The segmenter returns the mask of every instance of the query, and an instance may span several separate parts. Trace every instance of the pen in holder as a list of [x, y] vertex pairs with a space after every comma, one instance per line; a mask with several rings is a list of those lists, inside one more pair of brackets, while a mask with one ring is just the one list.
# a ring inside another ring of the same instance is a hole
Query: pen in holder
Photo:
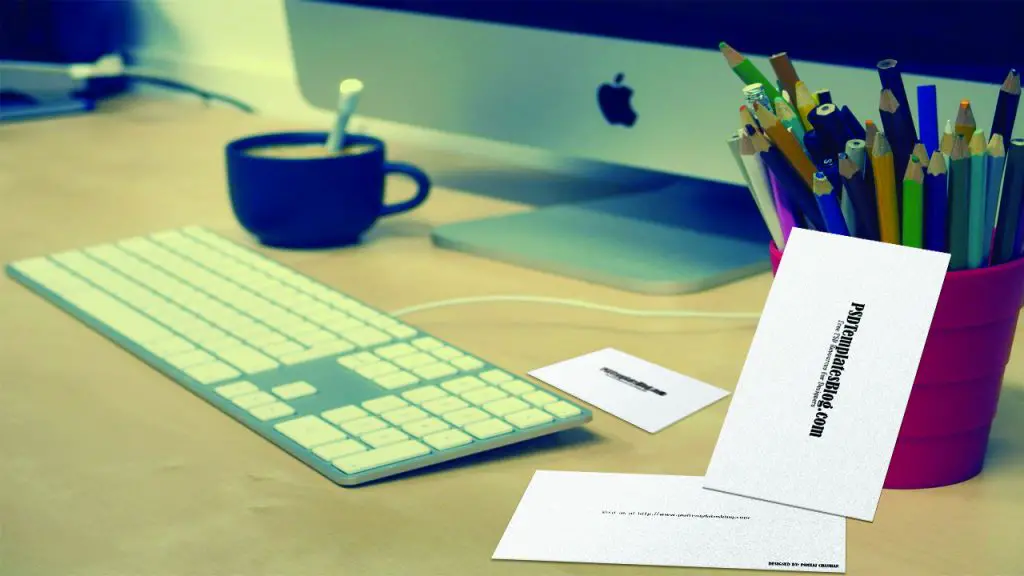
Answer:
[[[884, 485], [891, 489], [913, 489], [943, 486], [965, 481], [979, 474], [983, 467], [991, 427], [995, 417], [1004, 373], [1012, 347], [1019, 313], [1024, 300], [1024, 257], [996, 266], [947, 272], [935, 311]], [[773, 274], [777, 271], [784, 253], [769, 243]]]

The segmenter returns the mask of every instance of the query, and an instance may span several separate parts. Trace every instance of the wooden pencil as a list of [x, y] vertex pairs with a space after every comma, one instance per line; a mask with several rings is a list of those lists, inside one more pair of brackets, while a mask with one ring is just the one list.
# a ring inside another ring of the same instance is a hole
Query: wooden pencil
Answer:
[[845, 152], [850, 159], [856, 166], [859, 172], [863, 174], [865, 169], [866, 159], [866, 142], [862, 139], [852, 139], [847, 141], [845, 148]]
[[969, 100], [961, 100], [954, 125], [954, 134], [969, 142], [977, 127], [971, 106]]
[[805, 129], [801, 120], [795, 111], [784, 103], [780, 97], [775, 103], [776, 112], [780, 122], [789, 130], [790, 130], [797, 139], [802, 144], [805, 133]]
[[781, 95], [775, 86], [749, 59], [745, 57], [725, 42], [721, 42], [719, 45], [720, 50], [728, 64], [736, 76], [740, 78], [745, 84], [751, 84], [758, 83], [762, 84], [770, 102], [774, 102], [776, 97], [781, 97]]
[[902, 227], [901, 236], [903, 245], [918, 248], [923, 248], [923, 213], [924, 209], [923, 172], [920, 159], [913, 155], [909, 162], [902, 183], [903, 204], [902, 219]]
[[999, 134], [1004, 140], [1012, 138], [1014, 124], [1021, 93], [1021, 84], [1020, 77], [1015, 69], [1011, 69], [1000, 88], [991, 128], [991, 135]]
[[741, 157], [740, 145], [741, 140], [747, 135], [742, 129], [727, 138], [727, 143], [733, 156], [741, 175], [749, 190], [753, 193], [752, 184], [744, 162]]
[[815, 109], [816, 113], [811, 119], [820, 144], [827, 157], [836, 158], [840, 152], [845, 151], [845, 144], [848, 139], [847, 134], [840, 112], [834, 104], [828, 103], [819, 106]]
[[778, 179], [770, 169], [768, 172], [772, 190], [772, 194], [779, 220], [782, 236], [782, 244], [778, 249], [783, 250], [793, 228], [797, 225], [796, 220], [795, 211], [789, 198]]
[[766, 169], [760, 157], [756, 152], [750, 136], [745, 134], [740, 139], [740, 148], [741, 158], [749, 175], [751, 184], [750, 190], [756, 205], [760, 212], [777, 248], [782, 249], [784, 245], [780, 224], [771, 191], [771, 183]]
[[928, 157], [939, 147], [939, 131], [937, 109], [937, 90], [934, 84], [918, 85], [917, 90], [918, 127], [920, 139], [925, 146], [926, 156], [922, 158], [925, 164], [929, 163]]
[[969, 141], [970, 169], [969, 202], [967, 268], [981, 268], [984, 264], [985, 244], [990, 243], [991, 239], [988, 235], [988, 228], [985, 224], [986, 204], [986, 177], [987, 173], [986, 158], [986, 142], [984, 131], [978, 129]]
[[878, 62], [876, 66], [882, 87], [891, 91], [901, 106], [908, 110], [910, 109], [909, 103], [899, 67], [898, 61], [894, 59], [885, 59]]
[[940, 142], [939, 148], [945, 157], [949, 157], [951, 154], [953, 143], [953, 128], [952, 121], [947, 119]]
[[864, 138], [867, 152], [868, 151], [872, 150], [874, 146], [874, 141], [878, 131], [877, 125], [871, 120], [869, 119], [865, 121], [865, 136]]
[[791, 102], [795, 97], [795, 93], [796, 83], [800, 80], [796, 70], [786, 52], [781, 52], [771, 56], [769, 60], [783, 91], [788, 94]]
[[800, 143], [793, 134], [789, 133], [772, 112], [762, 106], [755, 104], [755, 113], [760, 125], [766, 134], [807, 184], [809, 189], [813, 183], [813, 175], [816, 170], [814, 165], [808, 157]]
[[[740, 108], [740, 124], [745, 130], [748, 125], [752, 127], [759, 132], [761, 129], [753, 115], [750, 109], [747, 105], [742, 105]], [[749, 135], [750, 131], [746, 130]]]
[[1010, 141], [1006, 154], [1006, 161], [1000, 198], [992, 259], [992, 265], [1004, 264], [1018, 257], [1020, 246], [1017, 240], [1021, 216], [1022, 197], [1024, 197], [1024, 138], [1015, 138]]
[[924, 248], [940, 252], [948, 252], [947, 212], [948, 208], [946, 160], [941, 151], [937, 150], [932, 153], [924, 183], [925, 197], [924, 230]]
[[796, 84], [795, 105], [799, 116], [804, 124], [805, 129], [809, 131], [814, 129], [807, 116], [816, 108], [816, 103], [809, 89], [803, 81], [798, 81]]
[[826, 104], [832, 104], [833, 102], [831, 92], [829, 89], [821, 89], [813, 93], [814, 98], [818, 106]]
[[895, 244], [900, 244], [900, 227], [898, 213], [898, 201], [896, 195], [896, 180], [894, 170], [893, 154], [885, 134], [880, 132], [876, 135], [870, 155], [874, 181], [880, 236], [880, 241]]
[[950, 168], [948, 178], [948, 190], [949, 252], [951, 256], [949, 267], [952, 270], [966, 269], [968, 261], [967, 252], [969, 228], [971, 167], [968, 144], [963, 138], [955, 137], [950, 157]]
[[888, 89], [883, 89], [880, 96], [879, 111], [884, 131], [893, 153], [895, 173], [901, 176], [905, 173], [906, 167], [916, 140], [916, 135], [913, 131], [913, 126], [906, 123], [909, 117], [909, 110], [902, 106], [892, 91]]
[[777, 147], [771, 144], [763, 133], [756, 133], [750, 137], [754, 147], [771, 173], [775, 176], [791, 201], [793, 206], [814, 229], [824, 230], [824, 223], [810, 188]]
[[822, 172], [815, 172], [814, 177], [813, 192], [825, 222], [825, 231], [835, 234], [844, 235], [850, 235], [841, 210], [839, 200], [831, 182]]
[[929, 157], [925, 146], [922, 142], [918, 142], [914, 147], [911, 153], [912, 154], [912, 158], [916, 158], [918, 163], [923, 167], [921, 168], [926, 168], [929, 161]]
[[877, 213], [873, 197], [868, 190], [863, 173], [852, 158], [845, 156], [839, 161], [839, 171], [844, 183], [844, 197], [849, 197], [853, 205], [856, 224], [851, 232], [855, 232], [859, 237], [875, 241], [879, 240]]
[[841, 109], [841, 114], [846, 127], [847, 131], [851, 138], [860, 139], [864, 139], [866, 134], [863, 126], [848, 106], [844, 105]]
[[[1005, 163], [1005, 148], [1003, 136], [997, 133], [992, 135], [986, 149], [986, 207], [985, 216], [986, 236], [991, 240], [995, 226], [995, 221]], [[983, 257], [983, 262], [991, 262], [992, 241], [985, 243], [985, 253]]]

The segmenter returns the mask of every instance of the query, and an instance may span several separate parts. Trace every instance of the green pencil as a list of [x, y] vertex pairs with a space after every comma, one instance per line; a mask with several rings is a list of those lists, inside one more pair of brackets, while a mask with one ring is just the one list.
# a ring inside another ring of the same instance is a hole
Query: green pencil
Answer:
[[[745, 57], [725, 42], [720, 42], [719, 48], [733, 72], [747, 85], [757, 83], [762, 84], [770, 102], [774, 103], [777, 98], [782, 98], [782, 94], [778, 90], [773, 82], [768, 79], [749, 59]], [[798, 114], [794, 103], [788, 103], [794, 112]], [[795, 98], [795, 94], [790, 96]]]
[[986, 142], [983, 130], [976, 130], [969, 143], [970, 161], [970, 171], [968, 238], [968, 268], [979, 268], [985, 265], [984, 259], [986, 251], [985, 245], [990, 243], [991, 235], [985, 223], [987, 198], [986, 181], [987, 170], [986, 163]]
[[924, 201], [922, 164], [917, 156], [911, 156], [907, 166], [902, 184], [903, 203], [902, 220], [903, 227], [901, 236], [903, 245], [918, 248], [923, 248], [923, 219]]
[[958, 270], [967, 268], [968, 259], [967, 253], [969, 226], [969, 206], [971, 175], [971, 168], [968, 145], [962, 137], [954, 136], [950, 157], [950, 171], [948, 179], [948, 190], [949, 252], [951, 256], [949, 266], [950, 270]]

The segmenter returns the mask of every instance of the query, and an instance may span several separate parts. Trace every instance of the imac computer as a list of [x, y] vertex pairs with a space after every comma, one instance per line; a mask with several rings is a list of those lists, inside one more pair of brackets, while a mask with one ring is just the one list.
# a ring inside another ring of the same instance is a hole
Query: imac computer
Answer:
[[[717, 46], [727, 41], [774, 79], [768, 56], [786, 51], [812, 90], [827, 88], [861, 120], [878, 119], [880, 81], [874, 64], [887, 57], [899, 60], [911, 105], [916, 105], [916, 85], [930, 82], [937, 86], [940, 123], [953, 116], [961, 99], [971, 99], [980, 128], [988, 128], [999, 84], [1022, 52], [1014, 43], [1012, 2], [940, 2], [661, 0], [286, 0], [285, 7], [300, 91], [312, 105], [329, 111], [335, 106], [339, 79], [358, 76], [368, 88], [358, 113], [367, 117], [522, 146], [556, 155], [672, 175], [651, 189], [539, 207], [521, 213], [439, 226], [431, 237], [440, 246], [643, 293], [670, 294], [696, 291], [767, 270], [770, 237], [725, 140], [738, 129], [743, 83], [732, 73]], [[964, 31], [963, 43], [948, 41], [948, 35], [963, 29], [962, 17], [980, 10], [1006, 18], [985, 17], [983, 38]]]

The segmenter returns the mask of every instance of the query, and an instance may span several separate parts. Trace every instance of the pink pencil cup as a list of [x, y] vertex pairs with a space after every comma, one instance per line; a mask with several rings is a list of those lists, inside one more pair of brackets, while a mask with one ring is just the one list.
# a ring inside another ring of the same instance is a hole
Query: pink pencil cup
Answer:
[[[1024, 258], [1000, 265], [981, 269], [948, 272], [945, 278], [884, 484], [888, 489], [915, 489], [945, 486], [965, 481], [979, 474], [983, 467], [991, 426], [995, 416], [1004, 373], [1012, 347], [1019, 313], [1024, 300]], [[782, 252], [770, 243], [770, 256], [774, 274], [782, 258]]]

